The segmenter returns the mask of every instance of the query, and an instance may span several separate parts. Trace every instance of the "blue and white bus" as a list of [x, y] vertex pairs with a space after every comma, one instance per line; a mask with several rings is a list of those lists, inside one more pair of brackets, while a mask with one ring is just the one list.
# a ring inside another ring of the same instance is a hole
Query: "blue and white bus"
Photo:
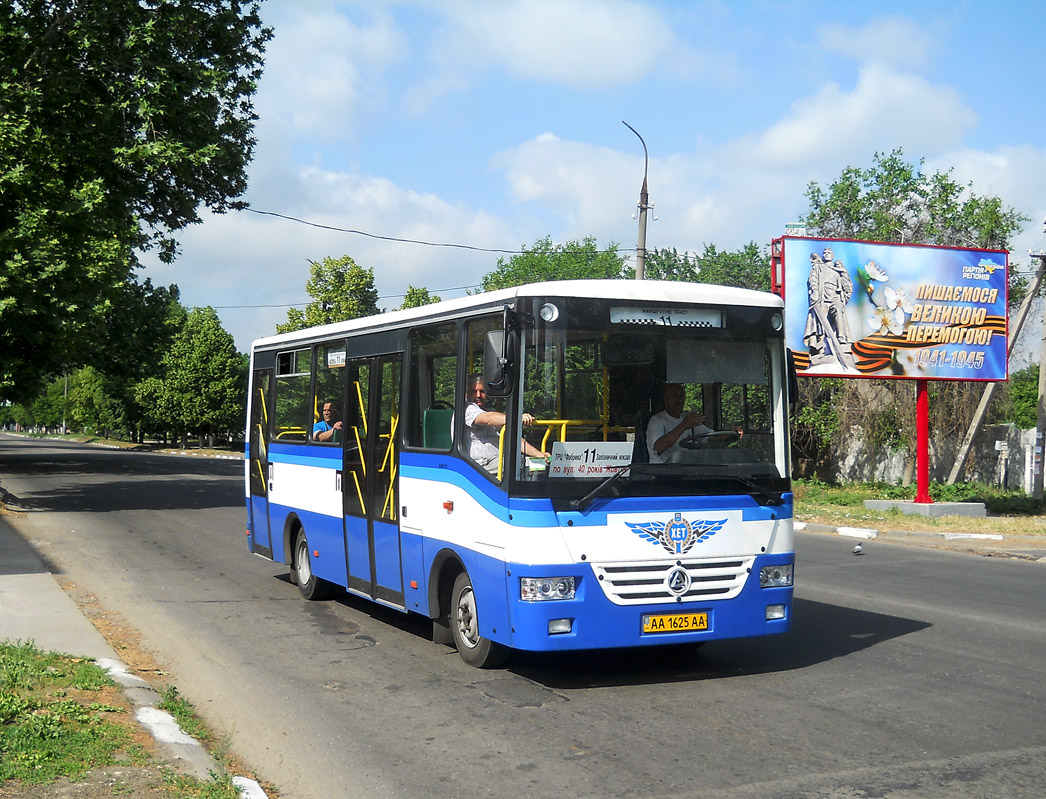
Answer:
[[[791, 624], [794, 557], [788, 421], [789, 363], [783, 342], [783, 301], [773, 294], [701, 284], [649, 281], [563, 281], [532, 284], [260, 339], [252, 347], [245, 474], [250, 552], [287, 565], [305, 599], [326, 598], [338, 587], [386, 606], [432, 619], [434, 641], [455, 645], [465, 661], [480, 668], [502, 664], [512, 650], [553, 651], [681, 644], [786, 632]], [[703, 416], [703, 424], [680, 435], [672, 451], [654, 452], [646, 436], [668, 385], [684, 392], [687, 411]], [[490, 458], [474, 458], [475, 425], [467, 425], [477, 377], [487, 396], [484, 409], [500, 417]]]

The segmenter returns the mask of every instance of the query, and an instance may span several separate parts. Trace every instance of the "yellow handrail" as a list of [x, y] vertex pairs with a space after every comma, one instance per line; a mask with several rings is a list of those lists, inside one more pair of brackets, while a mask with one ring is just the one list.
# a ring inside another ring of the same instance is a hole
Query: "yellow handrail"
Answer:
[[558, 419], [535, 419], [533, 425], [543, 425], [548, 428], [542, 440], [542, 449], [547, 451], [547, 444], [555, 428], [559, 427], [559, 441], [567, 441], [567, 428], [572, 427], [598, 427], [602, 429], [605, 441], [611, 432], [634, 432], [633, 426], [610, 426], [604, 419], [582, 420]]
[[361, 512], [366, 515], [366, 504], [363, 497], [358, 474], [354, 469], [351, 473], [355, 486], [360, 505]]
[[379, 472], [384, 471], [386, 465], [394, 453], [395, 440], [395, 436], [398, 424], [398, 416], [392, 416], [390, 422], [390, 430], [388, 443]]
[[365, 435], [368, 431], [365, 405], [363, 400], [360, 382], [358, 380], [353, 382], [356, 390], [360, 412], [360, 416], [363, 425]]
[[267, 410], [267, 405], [265, 399], [265, 394], [263, 388], [258, 388], [258, 392], [260, 396], [260, 405], [262, 409], [263, 421], [266, 427], [268, 427]]
[[503, 471], [504, 457], [503, 455], [504, 445], [505, 425], [499, 431], [498, 460], [497, 479], [500, 483], [503, 478]]

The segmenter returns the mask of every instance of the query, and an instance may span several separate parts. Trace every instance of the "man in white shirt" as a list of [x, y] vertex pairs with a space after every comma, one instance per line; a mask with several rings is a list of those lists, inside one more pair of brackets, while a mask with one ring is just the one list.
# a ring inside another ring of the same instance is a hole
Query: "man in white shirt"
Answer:
[[679, 440], [685, 436], [712, 433], [712, 429], [703, 424], [705, 419], [704, 414], [692, 411], [684, 413], [685, 393], [683, 386], [675, 383], [665, 384], [663, 397], [665, 409], [651, 417], [646, 430], [646, 439], [650, 463], [673, 462], [679, 461], [684, 450], [679, 445]]
[[[469, 454], [472, 459], [492, 474], [497, 474], [500, 430], [506, 424], [506, 415], [500, 412], [487, 410], [483, 407], [486, 397], [484, 382], [481, 375], [474, 375], [469, 378], [466, 395], [467, 404], [464, 420], [469, 442]], [[527, 456], [548, 459], [549, 454], [538, 449], [532, 445], [524, 438], [522, 442], [523, 450]], [[524, 425], [532, 425], [535, 417], [528, 413], [522, 413], [522, 421]]]

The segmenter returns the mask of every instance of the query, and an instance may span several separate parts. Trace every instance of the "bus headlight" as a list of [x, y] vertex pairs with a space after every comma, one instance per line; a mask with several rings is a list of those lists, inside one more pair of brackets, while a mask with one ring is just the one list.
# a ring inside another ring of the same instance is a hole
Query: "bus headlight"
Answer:
[[793, 585], [793, 567], [790, 563], [785, 565], [767, 566], [761, 568], [760, 575], [760, 586], [763, 588], [776, 587], [788, 587]]
[[520, 592], [521, 600], [526, 601], [566, 600], [575, 598], [575, 577], [551, 577], [543, 578], [521, 577], [520, 582]]

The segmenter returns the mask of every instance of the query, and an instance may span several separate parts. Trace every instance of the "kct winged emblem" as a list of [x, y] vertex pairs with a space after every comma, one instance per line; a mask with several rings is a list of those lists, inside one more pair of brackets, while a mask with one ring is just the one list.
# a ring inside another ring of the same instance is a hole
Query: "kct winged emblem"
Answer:
[[694, 522], [684, 519], [680, 513], [675, 513], [673, 520], [668, 522], [653, 522], [637, 523], [625, 522], [632, 532], [651, 543], [659, 544], [669, 552], [678, 555], [688, 553], [696, 544], [706, 540], [721, 530], [727, 519], [715, 520], [705, 520]]

